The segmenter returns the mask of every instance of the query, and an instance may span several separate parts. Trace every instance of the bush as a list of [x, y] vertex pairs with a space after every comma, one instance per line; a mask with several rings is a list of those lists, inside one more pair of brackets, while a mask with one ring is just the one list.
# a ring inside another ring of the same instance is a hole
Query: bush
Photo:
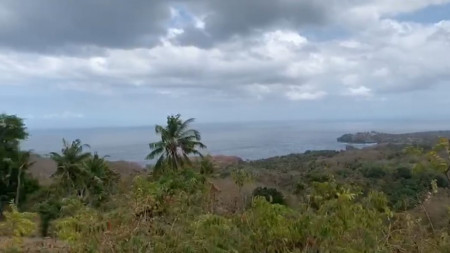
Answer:
[[401, 167], [397, 169], [396, 170], [394, 173], [394, 178], [399, 179], [403, 178], [406, 179], [410, 179], [412, 177], [412, 173], [411, 169], [405, 167]]
[[10, 211], [4, 211], [5, 221], [0, 224], [0, 235], [7, 236], [6, 241], [0, 239], [0, 248], [1, 248], [10, 252], [22, 252], [23, 241], [23, 237], [29, 236], [33, 234], [36, 229], [37, 225], [34, 221], [36, 214], [27, 212], [19, 212], [18, 208], [11, 202], [10, 207]]
[[362, 174], [367, 178], [381, 178], [385, 176], [386, 174], [385, 170], [382, 167], [374, 165], [369, 165], [371, 166], [365, 167], [362, 170]]
[[352, 176], [353, 173], [352, 170], [348, 169], [339, 169], [341, 170], [337, 170], [336, 173], [339, 176], [343, 178], [347, 178]]
[[449, 183], [446, 177], [442, 174], [437, 172], [431, 171], [426, 171], [428, 172], [424, 172], [420, 173], [420, 177], [422, 184], [423, 185], [428, 187], [426, 188], [431, 188], [430, 183], [432, 180], [436, 180], [437, 186], [441, 188], [445, 188], [449, 186]]
[[424, 195], [431, 190], [431, 181], [436, 180], [437, 187], [448, 187], [448, 180], [440, 173], [431, 171], [427, 171], [411, 174], [411, 178], [404, 178], [409, 176], [407, 169], [398, 169], [393, 175], [396, 180], [389, 182], [385, 182], [382, 187], [382, 189], [389, 197], [390, 203], [394, 208], [396, 210], [405, 210], [413, 208], [423, 200]]
[[207, 156], [202, 158], [200, 162], [200, 174], [207, 175], [211, 175], [213, 172], [214, 174], [214, 165], [212, 159], [213, 158], [209, 155]]
[[307, 185], [302, 182], [297, 182], [296, 186], [295, 184], [295, 188], [294, 192], [297, 194], [299, 194], [307, 188]]
[[48, 235], [48, 232], [51, 222], [56, 219], [60, 216], [61, 202], [53, 199], [49, 199], [39, 205], [38, 210], [39, 215], [41, 223], [40, 226], [40, 231], [42, 236], [44, 237]]
[[448, 179], [445, 176], [438, 174], [435, 179], [436, 179], [437, 186], [443, 188], [447, 188], [449, 185]]
[[308, 174], [307, 173], [306, 178], [307, 178], [309, 182], [318, 182], [322, 183], [323, 182], [327, 182], [331, 180], [332, 176], [324, 172], [312, 172]]
[[258, 187], [254, 189], [252, 196], [255, 197], [259, 196], [263, 197], [269, 202], [274, 204], [278, 204], [285, 205], [285, 200], [283, 195], [281, 192], [274, 188], [260, 187]]

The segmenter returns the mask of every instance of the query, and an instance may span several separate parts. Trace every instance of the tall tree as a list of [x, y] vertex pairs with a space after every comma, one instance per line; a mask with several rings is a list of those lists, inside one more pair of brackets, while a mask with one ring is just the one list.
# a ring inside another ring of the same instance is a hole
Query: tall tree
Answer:
[[65, 189], [69, 191], [73, 190], [77, 190], [81, 194], [86, 185], [85, 185], [88, 174], [83, 164], [92, 155], [88, 152], [84, 152], [85, 148], [90, 147], [84, 143], [83, 145], [79, 139], [74, 141], [70, 144], [63, 138], [63, 147], [60, 154], [55, 152], [50, 153], [50, 157], [57, 163], [57, 170], [52, 176], [60, 179], [63, 186], [69, 187]]
[[180, 114], [167, 116], [167, 125], [164, 127], [156, 124], [155, 130], [156, 134], [160, 135], [161, 139], [160, 141], [154, 142], [149, 144], [151, 151], [146, 158], [150, 160], [159, 156], [159, 157], [155, 165], [155, 170], [160, 170], [166, 163], [171, 169], [180, 170], [186, 163], [190, 164], [189, 155], [196, 155], [203, 156], [198, 150], [198, 148], [207, 148], [201, 141], [201, 137], [199, 131], [189, 128], [190, 124], [195, 120], [193, 118], [183, 121]]
[[[36, 189], [36, 187], [27, 187], [27, 184], [32, 184], [36, 185], [36, 182], [32, 182], [31, 178], [25, 171], [30, 164], [29, 161], [29, 153], [20, 151], [20, 141], [27, 139], [28, 134], [22, 119], [14, 115], [0, 114], [0, 211], [1, 213], [3, 203], [8, 202], [12, 199], [16, 199], [16, 203], [20, 198], [24, 198], [27, 193]], [[20, 191], [25, 188], [29, 190]]]
[[4, 152], [7, 148], [12, 149], [18, 148], [19, 143], [21, 140], [25, 140], [28, 136], [25, 126], [22, 119], [14, 115], [0, 114], [0, 147]]

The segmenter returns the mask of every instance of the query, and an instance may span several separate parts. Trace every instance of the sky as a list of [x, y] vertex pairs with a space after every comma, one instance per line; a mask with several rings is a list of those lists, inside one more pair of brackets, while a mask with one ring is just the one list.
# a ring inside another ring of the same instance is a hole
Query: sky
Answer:
[[450, 0], [225, 0], [66, 0], [1, 0], [0, 5], [0, 113], [16, 114], [25, 119], [28, 126], [34, 128], [116, 126], [144, 125], [163, 122], [167, 115], [180, 113], [186, 118], [193, 117], [202, 122], [289, 120], [447, 119], [450, 115]]

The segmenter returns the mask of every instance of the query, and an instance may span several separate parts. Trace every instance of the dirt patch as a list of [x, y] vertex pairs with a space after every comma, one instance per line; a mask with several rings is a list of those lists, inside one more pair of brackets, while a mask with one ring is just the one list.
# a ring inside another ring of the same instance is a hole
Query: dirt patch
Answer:
[[[69, 247], [66, 243], [52, 238], [44, 238], [34, 237], [32, 238], [23, 238], [23, 246], [21, 252], [37, 253], [40, 252], [50, 252], [54, 253], [70, 252]], [[9, 237], [0, 237], [0, 249], [5, 249], [8, 242], [12, 239]]]

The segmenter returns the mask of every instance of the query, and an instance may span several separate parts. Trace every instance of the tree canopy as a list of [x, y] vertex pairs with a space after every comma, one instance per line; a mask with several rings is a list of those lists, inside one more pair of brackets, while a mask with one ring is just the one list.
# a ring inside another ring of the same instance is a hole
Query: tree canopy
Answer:
[[30, 153], [20, 150], [20, 142], [26, 139], [28, 135], [26, 128], [22, 119], [14, 115], [0, 114], [0, 213], [4, 204], [14, 199], [16, 203], [19, 203], [19, 199], [25, 199], [27, 194], [36, 190], [38, 186], [37, 181], [34, 180], [28, 175], [27, 170], [30, 164]]

